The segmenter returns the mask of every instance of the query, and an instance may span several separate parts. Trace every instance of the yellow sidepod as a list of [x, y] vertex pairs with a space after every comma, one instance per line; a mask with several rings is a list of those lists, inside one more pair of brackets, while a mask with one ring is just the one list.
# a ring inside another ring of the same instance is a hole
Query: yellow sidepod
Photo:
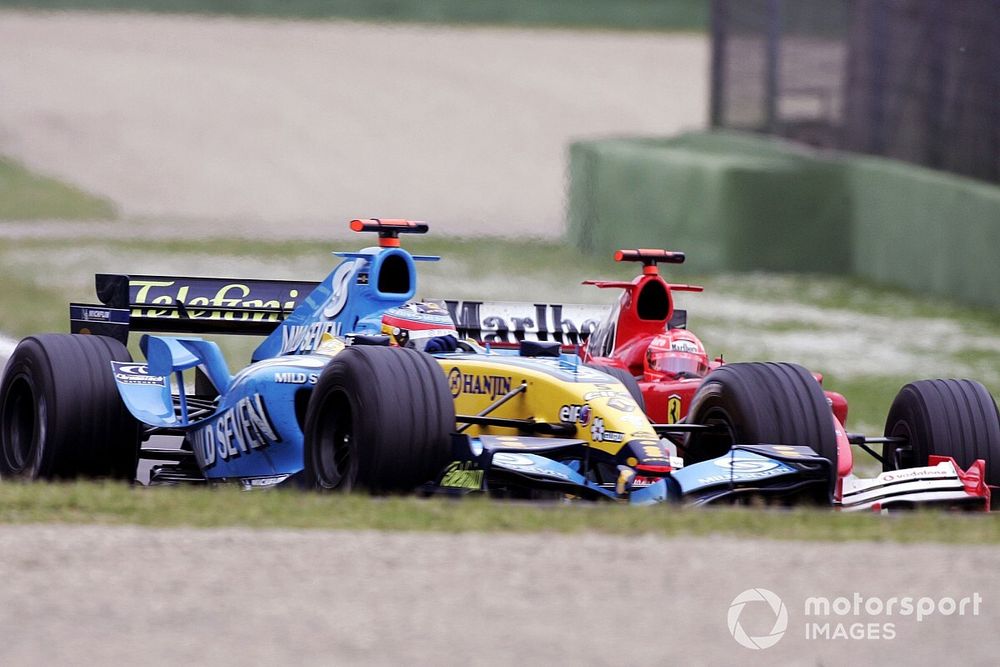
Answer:
[[[554, 358], [523, 357], [494, 354], [443, 355], [437, 359], [447, 377], [457, 415], [478, 415], [523, 385], [525, 389], [488, 413], [490, 417], [521, 419], [575, 426], [575, 438], [589, 442], [591, 446], [614, 456], [630, 441], [634, 441], [631, 448], [641, 459], [662, 460], [665, 454], [647, 418], [623, 385], [609, 376], [583, 365]], [[517, 435], [517, 428], [473, 425], [464, 432], [470, 435]]]

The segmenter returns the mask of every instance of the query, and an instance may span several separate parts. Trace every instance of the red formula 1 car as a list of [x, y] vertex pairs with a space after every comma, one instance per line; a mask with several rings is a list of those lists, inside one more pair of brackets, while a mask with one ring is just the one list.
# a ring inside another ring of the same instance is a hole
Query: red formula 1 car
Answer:
[[[620, 379], [642, 398], [647, 414], [676, 446], [685, 465], [719, 456], [739, 444], [806, 445], [831, 461], [836, 472], [833, 493], [834, 503], [844, 509], [872, 509], [930, 504], [990, 507], [990, 486], [1000, 485], [1000, 419], [995, 401], [984, 385], [972, 380], [921, 380], [904, 386], [893, 401], [882, 437], [867, 437], [846, 431], [848, 405], [843, 395], [821, 389], [822, 377], [792, 363], [724, 363], [721, 357], [711, 361], [698, 337], [686, 329], [686, 312], [674, 309], [673, 291], [701, 292], [701, 286], [667, 283], [659, 273], [658, 263], [683, 263], [685, 254], [657, 249], [618, 250], [615, 260], [641, 262], [643, 272], [631, 281], [586, 281], [598, 287], [623, 290], [611, 312], [594, 329], [580, 354], [587, 363], [619, 369]], [[874, 479], [861, 479], [853, 474], [852, 446], [861, 447], [883, 463], [883, 473]]]

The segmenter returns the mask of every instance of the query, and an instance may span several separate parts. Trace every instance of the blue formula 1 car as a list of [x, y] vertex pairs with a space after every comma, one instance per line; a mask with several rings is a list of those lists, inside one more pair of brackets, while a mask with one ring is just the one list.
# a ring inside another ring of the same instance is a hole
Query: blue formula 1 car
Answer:
[[[98, 274], [98, 305], [71, 304], [71, 334], [44, 334], [22, 339], [10, 360], [0, 386], [0, 476], [38, 479], [90, 476], [134, 480], [138, 458], [154, 460], [150, 483], [237, 482], [249, 488], [295, 483], [319, 490], [450, 493], [483, 492], [502, 497], [608, 499], [642, 504], [667, 501], [706, 503], [757, 496], [831, 503], [837, 478], [836, 450], [802, 427], [795, 442], [734, 442], [727, 450], [685, 467], [675, 445], [688, 433], [712, 433], [713, 424], [652, 424], [634, 379], [619, 368], [585, 366], [573, 350], [602, 314], [535, 303], [539, 313], [561, 313], [545, 325], [525, 317], [512, 327], [484, 301], [474, 304], [487, 342], [510, 343], [507, 350], [465, 339], [433, 354], [410, 346], [426, 314], [404, 309], [416, 294], [416, 262], [438, 259], [412, 255], [399, 245], [400, 233], [426, 233], [426, 224], [400, 220], [355, 220], [351, 229], [379, 234], [379, 246], [339, 254], [343, 261], [320, 283]], [[730, 364], [728, 374], [773, 378], [773, 405], [793, 404], [826, 419], [829, 409], [821, 388], [806, 370], [791, 364]], [[265, 336], [246, 367], [233, 375], [216, 344], [196, 334], [245, 334]], [[134, 330], [154, 332], [139, 341], [146, 361], [133, 361], [125, 344]], [[179, 450], [149, 446], [154, 434], [181, 437]]]

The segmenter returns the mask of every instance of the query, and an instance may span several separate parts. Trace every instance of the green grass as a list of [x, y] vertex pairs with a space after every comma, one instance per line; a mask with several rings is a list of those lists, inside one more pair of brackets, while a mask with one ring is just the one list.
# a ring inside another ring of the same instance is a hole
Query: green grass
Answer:
[[32, 173], [20, 164], [7, 158], [0, 157], [0, 220], [73, 219], [113, 219], [116, 214], [114, 207], [109, 201], [88, 194], [72, 186], [51, 178]]
[[362, 496], [331, 496], [287, 490], [244, 492], [231, 487], [211, 488], [131, 488], [124, 485], [79, 482], [70, 484], [33, 484], [5, 483], [0, 486], [0, 523], [75, 523], [154, 526], [281, 528], [458, 532], [509, 532], [598, 533], [612, 535], [707, 536], [714, 535], [791, 540], [977, 543], [1000, 544], [1000, 515], [918, 512], [887, 516], [842, 513], [821, 509], [778, 510], [759, 508], [681, 508], [670, 506], [636, 507], [608, 504], [518, 504], [474, 498], [461, 499], [373, 498]]
[[45, 9], [121, 10], [273, 17], [291, 19], [344, 19], [373, 21], [530, 26], [644, 30], [706, 30], [708, 25], [709, 0], [242, 0], [0, 0], [0, 6]]

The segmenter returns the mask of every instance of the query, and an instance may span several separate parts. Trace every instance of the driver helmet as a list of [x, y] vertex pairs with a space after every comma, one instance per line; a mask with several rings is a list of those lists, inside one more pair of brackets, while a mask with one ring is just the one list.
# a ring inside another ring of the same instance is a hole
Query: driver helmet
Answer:
[[645, 371], [650, 377], [667, 379], [704, 377], [709, 369], [709, 359], [702, 343], [693, 333], [684, 329], [672, 329], [654, 337], [647, 349], [645, 360]]
[[[381, 332], [389, 336], [391, 344], [403, 347], [409, 347], [424, 351], [447, 351], [441, 347], [454, 350], [458, 340], [458, 333], [453, 321], [447, 310], [438, 304], [431, 302], [411, 302], [389, 309], [383, 314]], [[442, 339], [449, 337], [453, 339], [442, 344]]]

